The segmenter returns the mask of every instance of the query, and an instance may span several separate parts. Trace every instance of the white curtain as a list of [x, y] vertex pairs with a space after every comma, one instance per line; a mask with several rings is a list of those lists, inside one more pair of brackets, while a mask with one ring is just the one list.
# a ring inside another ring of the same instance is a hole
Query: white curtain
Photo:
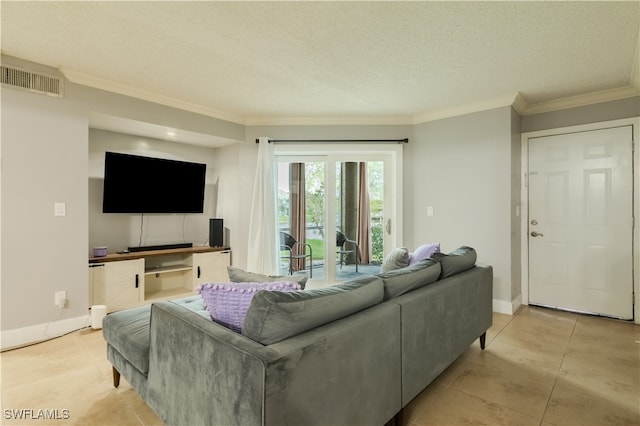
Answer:
[[251, 215], [249, 225], [248, 255], [247, 266], [248, 271], [264, 274], [279, 275], [278, 266], [279, 242], [276, 237], [277, 223], [276, 219], [275, 176], [273, 145], [268, 142], [268, 138], [262, 137], [259, 141], [258, 155], [251, 208]]

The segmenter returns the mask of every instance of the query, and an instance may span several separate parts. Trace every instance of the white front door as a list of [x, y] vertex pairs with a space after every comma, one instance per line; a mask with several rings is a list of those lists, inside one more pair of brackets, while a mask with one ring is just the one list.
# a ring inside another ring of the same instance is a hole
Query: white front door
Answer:
[[529, 254], [529, 303], [628, 319], [633, 318], [633, 260], [632, 256], [633, 210], [632, 125], [613, 128], [534, 138], [529, 138], [529, 201], [528, 224]]

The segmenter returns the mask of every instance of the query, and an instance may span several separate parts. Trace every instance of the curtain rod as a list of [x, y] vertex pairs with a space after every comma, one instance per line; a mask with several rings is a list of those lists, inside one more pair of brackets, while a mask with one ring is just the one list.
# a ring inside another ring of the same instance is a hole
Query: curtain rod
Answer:
[[[267, 143], [408, 143], [408, 137], [403, 139], [355, 139], [351, 140], [347, 139], [325, 140], [279, 140], [269, 139]], [[259, 139], [255, 139], [256, 143], [259, 143]]]

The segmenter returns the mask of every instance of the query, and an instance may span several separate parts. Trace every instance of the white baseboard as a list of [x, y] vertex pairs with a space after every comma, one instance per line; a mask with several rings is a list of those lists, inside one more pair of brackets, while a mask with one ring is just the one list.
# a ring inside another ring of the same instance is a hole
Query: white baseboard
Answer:
[[499, 313], [510, 315], [512, 315], [519, 309], [522, 304], [522, 299], [521, 294], [514, 299], [510, 302], [501, 300], [493, 299], [493, 311]]
[[90, 326], [91, 322], [90, 314], [76, 317], [30, 326], [17, 329], [7, 330], [0, 332], [0, 350], [5, 350], [27, 345], [47, 340], [64, 335], [70, 332], [75, 331]]
[[512, 300], [512, 313], [515, 313], [522, 305], [522, 295], [518, 295], [515, 299]]

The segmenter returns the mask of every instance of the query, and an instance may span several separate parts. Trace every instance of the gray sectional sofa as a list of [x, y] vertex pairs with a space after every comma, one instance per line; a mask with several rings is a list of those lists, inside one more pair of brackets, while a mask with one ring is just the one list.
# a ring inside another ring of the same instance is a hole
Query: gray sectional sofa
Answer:
[[121, 373], [165, 423], [179, 425], [383, 425], [392, 419], [478, 338], [483, 348], [485, 332], [492, 324], [492, 267], [475, 264], [476, 257], [474, 249], [462, 248], [457, 251], [404, 268], [322, 289], [294, 292], [260, 291], [253, 298], [241, 333], [237, 333], [212, 321], [199, 296], [164, 302], [110, 314], [104, 319], [103, 332], [108, 344], [107, 356], [113, 365], [115, 386]]

